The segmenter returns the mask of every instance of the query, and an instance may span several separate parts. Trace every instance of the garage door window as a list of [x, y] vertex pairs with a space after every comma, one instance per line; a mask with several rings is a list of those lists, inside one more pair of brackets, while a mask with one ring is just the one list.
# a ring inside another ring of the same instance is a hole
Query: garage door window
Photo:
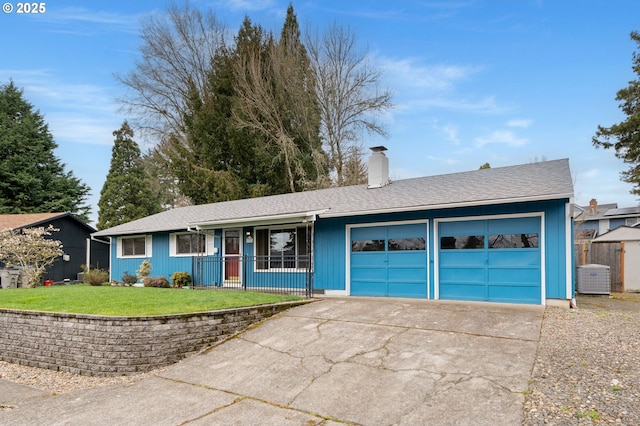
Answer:
[[484, 235], [474, 235], [472, 236], [456, 236], [442, 237], [440, 240], [440, 249], [484, 249]]
[[388, 243], [389, 247], [388, 246], [389, 251], [398, 251], [421, 250], [425, 250], [425, 238], [399, 238], [397, 239], [389, 239]]
[[352, 252], [368, 252], [385, 251], [385, 240], [381, 239], [375, 240], [356, 240], [352, 241]]
[[489, 249], [514, 248], [538, 248], [539, 240], [537, 233], [530, 233], [526, 234], [511, 234], [489, 235]]

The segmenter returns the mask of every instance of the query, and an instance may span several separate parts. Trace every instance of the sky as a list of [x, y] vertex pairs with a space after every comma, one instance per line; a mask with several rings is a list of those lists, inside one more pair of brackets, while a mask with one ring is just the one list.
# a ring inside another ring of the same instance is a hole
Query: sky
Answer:
[[[615, 100], [616, 92], [638, 77], [630, 68], [636, 45], [630, 39], [630, 31], [640, 31], [640, 2], [636, 0], [396, 0], [305, 0], [291, 1], [301, 26], [321, 31], [334, 22], [350, 29], [355, 35], [360, 49], [367, 50], [371, 63], [383, 73], [379, 84], [392, 92], [394, 107], [381, 117], [390, 137], [364, 136], [364, 147], [386, 145], [392, 180], [473, 170], [488, 162], [492, 168], [568, 157], [573, 175], [575, 203], [586, 206], [591, 198], [625, 207], [638, 205], [638, 198], [630, 194], [631, 185], [620, 180], [620, 172], [628, 168], [611, 150], [595, 149], [591, 142], [598, 125], [608, 127], [625, 119]], [[140, 56], [140, 22], [152, 15], [163, 15], [168, 2], [135, 0], [54, 0], [41, 3], [40, 13], [17, 13], [20, 6], [16, 1], [3, 2], [0, 23], [0, 85], [12, 82], [24, 91], [24, 96], [44, 117], [58, 146], [55, 154], [72, 174], [91, 187], [91, 219], [97, 221], [99, 195], [108, 172], [115, 131], [128, 119], [117, 100], [127, 92], [114, 76], [130, 73]], [[234, 35], [245, 16], [279, 35], [289, 0], [190, 0], [191, 7], [213, 10]], [[153, 141], [136, 139], [144, 152], [153, 146]]]

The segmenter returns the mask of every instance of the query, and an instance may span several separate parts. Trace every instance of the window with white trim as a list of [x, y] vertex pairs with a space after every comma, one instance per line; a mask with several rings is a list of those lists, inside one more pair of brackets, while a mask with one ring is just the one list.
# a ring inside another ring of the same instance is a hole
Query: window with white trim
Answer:
[[307, 226], [296, 227], [258, 229], [254, 232], [256, 236], [255, 240], [256, 270], [306, 269], [309, 264], [307, 241]]
[[121, 237], [117, 238], [117, 256], [123, 258], [136, 258], [151, 257], [151, 236], [146, 236]]
[[176, 233], [170, 234], [170, 256], [191, 256], [199, 254], [208, 254], [212, 251], [209, 248], [212, 239], [205, 234], [188, 232], [190, 233]]

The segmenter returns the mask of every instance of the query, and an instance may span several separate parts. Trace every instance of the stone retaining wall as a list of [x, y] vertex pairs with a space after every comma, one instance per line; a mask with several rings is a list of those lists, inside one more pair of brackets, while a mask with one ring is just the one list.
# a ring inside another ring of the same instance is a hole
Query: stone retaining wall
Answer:
[[96, 376], [115, 376], [147, 371], [174, 363], [205, 347], [245, 329], [249, 326], [266, 318], [307, 301], [296, 301], [253, 307], [179, 315], [140, 317], [114, 317], [90, 315], [49, 313], [0, 309], [0, 360], [42, 368]]

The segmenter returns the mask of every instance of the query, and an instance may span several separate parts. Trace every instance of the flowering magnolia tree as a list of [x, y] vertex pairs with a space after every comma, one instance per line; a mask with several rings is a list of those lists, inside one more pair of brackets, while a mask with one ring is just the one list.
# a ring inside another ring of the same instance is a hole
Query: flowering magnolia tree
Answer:
[[31, 288], [37, 286], [47, 267], [51, 265], [59, 257], [63, 255], [62, 245], [61, 241], [45, 238], [60, 230], [50, 225], [47, 228], [43, 227], [37, 227], [14, 230], [7, 230], [0, 232], [0, 262], [4, 262], [7, 267], [18, 267], [26, 274], [26, 281], [22, 285]]

